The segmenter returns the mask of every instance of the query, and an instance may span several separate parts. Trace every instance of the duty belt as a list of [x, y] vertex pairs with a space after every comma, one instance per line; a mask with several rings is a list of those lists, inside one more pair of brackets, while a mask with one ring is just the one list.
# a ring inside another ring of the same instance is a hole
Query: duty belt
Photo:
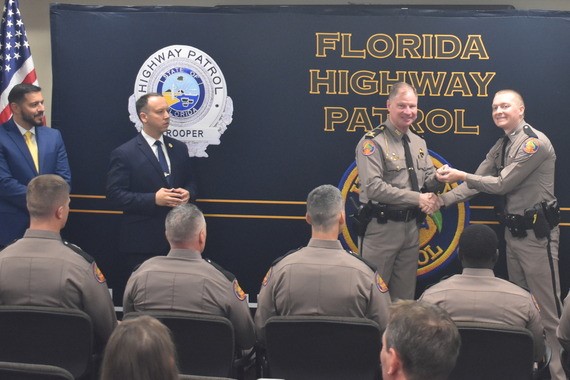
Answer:
[[406, 222], [414, 220], [418, 217], [420, 213], [419, 208], [415, 207], [414, 208], [404, 209], [394, 209], [378, 210], [378, 214], [374, 216], [381, 218], [385, 218], [392, 221], [401, 222]]

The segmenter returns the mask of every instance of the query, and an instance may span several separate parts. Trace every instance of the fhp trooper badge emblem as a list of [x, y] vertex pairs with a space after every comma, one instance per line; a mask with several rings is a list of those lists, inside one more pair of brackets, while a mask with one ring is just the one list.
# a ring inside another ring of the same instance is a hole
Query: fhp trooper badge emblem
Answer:
[[[460, 203], [427, 216], [425, 221], [419, 228], [420, 234], [419, 238], [418, 269], [417, 274], [418, 278], [429, 277], [435, 274], [450, 263], [455, 255], [458, 244], [459, 238], [465, 226], [469, 224], [469, 208], [467, 203]], [[351, 215], [356, 212], [354, 204], [358, 204], [360, 187], [357, 167], [354, 161], [347, 169], [339, 183], [339, 188], [345, 201], [346, 215]], [[341, 241], [346, 248], [354, 252], [358, 252], [358, 238], [356, 230], [353, 226], [352, 218], [348, 218], [341, 232]], [[432, 151], [428, 150], [433, 163], [436, 169], [448, 163], [443, 158]], [[445, 185], [444, 193], [459, 185], [456, 183]], [[378, 223], [374, 218], [370, 223]]]
[[233, 112], [233, 101], [227, 94], [227, 88], [225, 79], [221, 70], [212, 57], [195, 47], [184, 45], [172, 45], [161, 49], [149, 56], [139, 69], [134, 86], [134, 92], [129, 99], [129, 110], [130, 118], [139, 132], [143, 128], [136, 111], [135, 104], [137, 99], [143, 95], [152, 92], [160, 93], [165, 97], [170, 108], [170, 126], [166, 134], [183, 142], [188, 146], [190, 156], [207, 157], [206, 148], [210, 145], [219, 145], [221, 136], [225, 131], [232, 120]]

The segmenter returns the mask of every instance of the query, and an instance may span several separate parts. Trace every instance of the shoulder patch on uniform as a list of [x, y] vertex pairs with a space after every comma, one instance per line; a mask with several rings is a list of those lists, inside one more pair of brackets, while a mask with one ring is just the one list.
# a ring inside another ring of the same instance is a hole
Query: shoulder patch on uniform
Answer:
[[226, 270], [216, 263], [209, 259], [203, 259], [210, 264], [224, 275], [230, 282], [236, 280], [236, 276], [232, 273]]
[[93, 262], [92, 265], [93, 273], [95, 277], [96, 280], [100, 283], [105, 283], [106, 281], [106, 279], [102, 272], [99, 268], [95, 262]]
[[366, 139], [364, 140], [363, 141], [362, 148], [362, 152], [364, 156], [369, 156], [373, 154], [376, 150], [376, 145], [372, 140], [368, 140]]
[[272, 271], [272, 266], [267, 272], [263, 279], [262, 284], [263, 287], [265, 287], [269, 281], [270, 277], [271, 279]]
[[529, 138], [523, 143], [522, 148], [523, 152], [529, 155], [531, 155], [535, 153], [539, 150], [540, 145], [540, 141], [536, 138]]
[[301, 247], [291, 250], [284, 255], [279, 257], [273, 261], [271, 266], [273, 266], [280, 262], [282, 260], [289, 255], [298, 251], [305, 247]]
[[376, 272], [375, 276], [376, 280], [376, 283], [377, 287], [381, 293], [385, 293], [388, 292], [388, 287], [380, 275]]
[[234, 292], [238, 300], [242, 301], [246, 299], [246, 295], [245, 293], [240, 286], [236, 278], [235, 280], [234, 278], [233, 285]]
[[95, 261], [93, 257], [88, 254], [79, 247], [76, 245], [63, 240], [63, 244], [84, 258], [87, 262], [92, 263]]
[[377, 270], [377, 267], [371, 262], [364, 258], [360, 255], [353, 252], [349, 250], [346, 250], [347, 253], [359, 260], [365, 264], [374, 272], [378, 271]]
[[379, 134], [383, 132], [386, 127], [386, 126], [382, 124], [370, 131], [365, 134], [365, 139], [372, 139], [379, 135]]

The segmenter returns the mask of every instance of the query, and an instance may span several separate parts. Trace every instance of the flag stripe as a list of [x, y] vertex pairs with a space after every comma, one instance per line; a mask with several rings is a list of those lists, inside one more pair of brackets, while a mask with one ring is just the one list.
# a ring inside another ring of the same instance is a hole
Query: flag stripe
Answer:
[[0, 123], [3, 123], [9, 119], [11, 114], [8, 104], [8, 95], [13, 86], [20, 83], [29, 83], [38, 84], [36, 73], [23, 22], [19, 11], [18, 0], [5, 0], [0, 27]]

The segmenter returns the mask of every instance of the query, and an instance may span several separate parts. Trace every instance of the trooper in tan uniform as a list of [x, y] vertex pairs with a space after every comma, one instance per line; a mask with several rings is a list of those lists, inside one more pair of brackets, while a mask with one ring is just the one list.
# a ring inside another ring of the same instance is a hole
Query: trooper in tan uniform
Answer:
[[534, 299], [527, 291], [508, 281], [495, 277], [493, 270], [498, 258], [498, 240], [496, 234], [490, 227], [483, 225], [469, 225], [463, 232], [459, 241], [458, 255], [464, 269], [462, 274], [455, 275], [427, 289], [419, 299], [434, 304], [446, 310], [454, 321], [496, 323], [527, 328], [533, 334], [535, 345], [535, 361], [541, 361], [545, 351], [544, 332], [539, 310]]
[[[356, 160], [360, 182], [360, 202], [371, 208], [371, 220], [366, 229], [364, 237], [360, 239], [360, 254], [375, 265], [388, 285], [392, 299], [413, 299], [415, 295], [416, 275], [418, 266], [419, 246], [418, 222], [422, 219], [421, 211], [425, 213], [433, 213], [438, 209], [437, 198], [432, 192], [437, 190], [439, 183], [435, 180], [434, 168], [425, 141], [410, 131], [410, 127], [417, 117], [417, 108], [418, 98], [415, 88], [401, 81], [392, 87], [387, 103], [389, 114], [385, 123], [363, 136], [356, 148]], [[411, 155], [407, 160], [404, 143], [407, 138]], [[420, 193], [420, 189], [433, 191], [428, 193]]]
[[306, 218], [312, 229], [312, 237], [307, 246], [276, 260], [265, 276], [258, 299], [258, 306], [255, 319], [258, 341], [264, 343], [264, 330], [266, 322], [271, 316], [310, 315], [363, 317], [371, 319], [378, 323], [382, 331], [386, 326], [390, 301], [388, 290], [381, 277], [359, 257], [343, 249], [338, 239], [341, 228], [345, 221], [344, 207], [340, 191], [332, 185], [321, 185], [308, 194]]
[[[550, 140], [541, 132], [533, 128], [524, 121], [525, 106], [521, 95], [514, 90], [501, 90], [495, 94], [492, 105], [492, 113], [495, 124], [505, 132], [504, 136], [493, 146], [474, 174], [470, 174], [444, 166], [437, 171], [438, 180], [449, 182], [464, 181], [461, 185], [442, 195], [439, 203], [446, 206], [466, 200], [480, 192], [501, 195], [497, 213], [501, 222], [507, 227], [505, 232], [507, 263], [509, 280], [530, 291], [537, 300], [546, 334], [547, 342], [553, 353], [559, 352], [560, 345], [555, 335], [561, 310], [558, 258], [559, 235], [558, 220], [558, 208], [554, 194], [555, 152]], [[566, 379], [558, 355], [553, 355], [549, 366], [552, 379]]]
[[27, 188], [27, 206], [30, 216], [30, 227], [26, 231], [24, 237], [5, 248], [0, 254], [0, 305], [22, 305], [59, 307], [82, 310], [90, 316], [94, 327], [97, 348], [102, 348], [107, 341], [117, 323], [114, 307], [105, 279], [93, 259], [78, 247], [63, 241], [59, 231], [64, 227], [68, 217], [70, 200], [69, 195], [69, 186], [65, 180], [57, 175], [48, 174], [38, 176], [31, 180]]
[[234, 328], [237, 346], [242, 349], [250, 349], [255, 342], [254, 327], [245, 294], [234, 276], [209, 260], [205, 260], [202, 255], [206, 242], [206, 223], [202, 213], [194, 204], [183, 204], [171, 210], [167, 215], [165, 224], [166, 236], [171, 248], [167, 256], [156, 256], [145, 261], [130, 277], [125, 290], [123, 303], [124, 313], [135, 311], [173, 311], [208, 314], [226, 317], [230, 320]]

